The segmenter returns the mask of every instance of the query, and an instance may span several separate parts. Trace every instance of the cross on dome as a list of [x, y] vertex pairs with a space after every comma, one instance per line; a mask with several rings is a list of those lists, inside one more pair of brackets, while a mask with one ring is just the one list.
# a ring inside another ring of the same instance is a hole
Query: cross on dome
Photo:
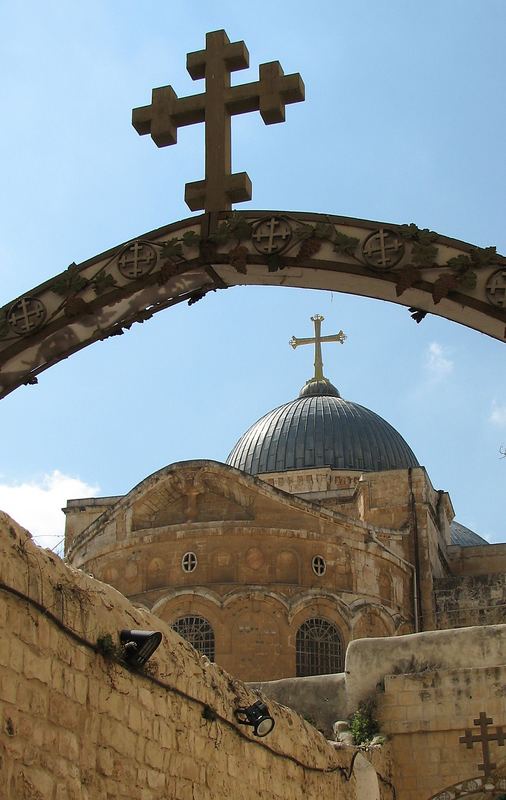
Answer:
[[323, 365], [321, 343], [337, 342], [343, 344], [347, 337], [341, 329], [338, 333], [333, 335], [321, 336], [321, 323], [325, 320], [322, 315], [316, 314], [310, 318], [314, 324], [315, 334], [313, 338], [297, 338], [293, 335], [288, 343], [295, 349], [299, 346], [309, 344], [315, 344], [314, 377], [305, 385], [317, 382], [325, 382], [331, 385], [327, 378], [323, 375]]
[[179, 98], [170, 85], [152, 89], [152, 104], [133, 109], [132, 123], [139, 135], [150, 134], [159, 148], [177, 143], [177, 128], [201, 122], [205, 122], [205, 180], [185, 184], [185, 201], [192, 211], [220, 212], [230, 210], [232, 203], [250, 200], [252, 195], [250, 179], [246, 173], [231, 173], [231, 116], [258, 110], [265, 124], [273, 124], [285, 121], [285, 105], [304, 100], [304, 85], [299, 73], [285, 75], [279, 62], [275, 61], [259, 65], [259, 81], [231, 87], [230, 72], [247, 68], [249, 64], [249, 53], [243, 41], [231, 43], [225, 30], [206, 33], [206, 49], [187, 54], [187, 69], [194, 80], [205, 79], [205, 93]]

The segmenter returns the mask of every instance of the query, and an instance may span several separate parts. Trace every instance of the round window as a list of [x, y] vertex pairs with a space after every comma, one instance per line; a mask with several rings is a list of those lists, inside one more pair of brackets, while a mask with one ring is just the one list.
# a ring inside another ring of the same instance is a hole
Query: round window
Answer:
[[192, 552], [187, 552], [182, 556], [181, 564], [183, 571], [188, 573], [193, 572], [196, 568], [198, 562], [196, 554]]
[[314, 573], [318, 576], [323, 576], [326, 571], [326, 562], [322, 555], [315, 555], [312, 560], [312, 568]]

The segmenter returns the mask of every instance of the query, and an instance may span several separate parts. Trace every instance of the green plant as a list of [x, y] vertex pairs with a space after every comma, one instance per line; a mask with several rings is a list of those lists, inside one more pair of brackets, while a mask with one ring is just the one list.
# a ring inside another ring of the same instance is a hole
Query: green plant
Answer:
[[349, 717], [350, 724], [350, 728], [353, 738], [353, 743], [358, 746], [369, 743], [379, 731], [379, 724], [375, 717], [375, 704], [374, 700], [370, 699], [360, 703], [357, 710]]
[[117, 645], [115, 643], [110, 633], [106, 633], [99, 636], [96, 643], [97, 650], [104, 658], [113, 659], [117, 659], [121, 654], [121, 648]]

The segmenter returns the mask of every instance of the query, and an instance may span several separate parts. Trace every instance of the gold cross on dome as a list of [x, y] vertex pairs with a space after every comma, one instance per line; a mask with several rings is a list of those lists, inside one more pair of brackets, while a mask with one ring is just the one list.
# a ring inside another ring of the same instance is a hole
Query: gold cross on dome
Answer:
[[259, 110], [265, 124], [273, 124], [285, 121], [285, 105], [304, 100], [304, 85], [299, 73], [285, 75], [279, 61], [261, 64], [259, 68], [259, 81], [231, 87], [230, 72], [247, 68], [249, 64], [249, 53], [243, 41], [231, 43], [225, 31], [221, 30], [206, 34], [206, 49], [187, 54], [187, 69], [194, 80], [205, 79], [205, 93], [179, 98], [170, 85], [152, 89], [152, 101], [150, 105], [132, 109], [132, 123], [139, 135], [150, 134], [159, 148], [177, 143], [177, 128], [200, 122], [205, 122], [205, 180], [185, 184], [185, 201], [192, 211], [220, 212], [230, 210], [232, 204], [252, 199], [251, 182], [246, 172], [232, 174], [231, 161], [231, 116]]
[[324, 319], [322, 315], [317, 314], [311, 317], [311, 321], [313, 321], [315, 330], [315, 334], [313, 338], [297, 338], [293, 335], [289, 343], [294, 349], [300, 345], [315, 344], [315, 357], [314, 366], [315, 372], [313, 380], [325, 380], [323, 372], [323, 366], [321, 344], [331, 342], [338, 342], [343, 344], [347, 337], [341, 329], [338, 334], [325, 336], [321, 337], [321, 324]]

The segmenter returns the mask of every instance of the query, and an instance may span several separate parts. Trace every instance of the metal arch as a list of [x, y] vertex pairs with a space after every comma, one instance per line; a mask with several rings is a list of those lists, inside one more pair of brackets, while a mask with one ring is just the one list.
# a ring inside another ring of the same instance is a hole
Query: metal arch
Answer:
[[272, 285], [329, 290], [386, 300], [406, 306], [418, 322], [429, 312], [472, 328], [504, 342], [506, 335], [506, 258], [495, 253], [494, 248], [481, 248], [410, 226], [311, 213], [263, 211], [211, 213], [189, 218], [150, 232], [67, 269], [0, 308], [0, 399], [24, 384], [36, 383], [38, 374], [90, 344], [125, 332], [136, 322], [143, 323], [159, 311], [185, 301], [191, 305], [211, 291], [238, 285]]

